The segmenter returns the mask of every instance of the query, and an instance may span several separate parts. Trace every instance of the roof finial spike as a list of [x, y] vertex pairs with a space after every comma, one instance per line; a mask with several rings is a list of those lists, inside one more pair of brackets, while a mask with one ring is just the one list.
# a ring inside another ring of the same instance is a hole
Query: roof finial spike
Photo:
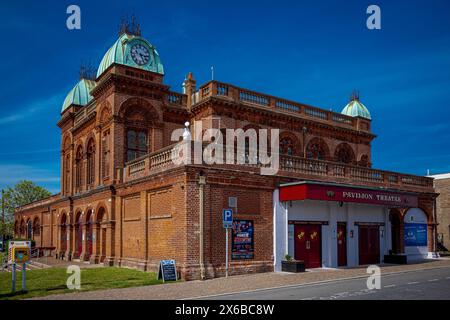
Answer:
[[350, 97], [350, 101], [359, 101], [360, 97], [359, 92], [359, 90], [354, 89]]
[[119, 36], [126, 34], [137, 36], [141, 36], [141, 30], [140, 25], [137, 21], [135, 16], [134, 14], [129, 18], [126, 16], [122, 17], [119, 26]]
[[93, 64], [89, 62], [90, 63], [82, 63], [80, 66], [79, 72], [79, 76], [80, 80], [84, 79], [89, 80], [95, 80], [97, 71]]

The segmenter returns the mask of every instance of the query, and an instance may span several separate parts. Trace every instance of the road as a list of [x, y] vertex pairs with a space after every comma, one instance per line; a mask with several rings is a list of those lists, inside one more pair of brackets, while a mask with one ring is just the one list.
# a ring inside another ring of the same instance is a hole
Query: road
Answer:
[[221, 299], [230, 300], [337, 300], [341, 299], [346, 300], [400, 300], [404, 299], [437, 300], [450, 299], [450, 267], [432, 269], [412, 271], [403, 273], [381, 275], [381, 288], [369, 290], [367, 287], [367, 278], [362, 278], [343, 280], [336, 280], [328, 282], [259, 290], [222, 295], [202, 297], [209, 300]]

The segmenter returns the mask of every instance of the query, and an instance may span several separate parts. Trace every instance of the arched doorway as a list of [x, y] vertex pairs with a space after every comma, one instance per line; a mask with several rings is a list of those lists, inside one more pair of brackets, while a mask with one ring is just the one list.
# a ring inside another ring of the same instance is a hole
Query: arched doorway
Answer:
[[33, 234], [33, 240], [35, 241], [36, 245], [36, 246], [40, 246], [41, 235], [40, 228], [41, 230], [39, 217], [35, 217], [33, 221], [33, 225], [32, 230], [33, 228], [32, 236]]
[[80, 211], [76, 214], [75, 223], [75, 243], [74, 254], [74, 258], [80, 258], [82, 251], [82, 240], [83, 242], [82, 236], [83, 238], [82, 231], [82, 223], [81, 219], [82, 215]]
[[16, 220], [14, 224], [14, 236], [18, 238], [20, 238], [19, 222], [19, 221]]
[[105, 210], [102, 206], [98, 211], [97, 218], [97, 226], [96, 235], [97, 233], [96, 242], [96, 248], [97, 254], [99, 257], [99, 261], [100, 263], [104, 261], [106, 257], [106, 225], [103, 224], [106, 220], [106, 214]]
[[19, 236], [20, 238], [24, 238], [26, 235], [26, 230], [25, 221], [22, 219], [20, 223], [19, 232]]
[[64, 212], [61, 219], [60, 230], [60, 252], [61, 256], [63, 256], [67, 250], [67, 216]]
[[86, 227], [86, 251], [84, 256], [84, 260], [89, 260], [92, 254], [93, 242], [93, 214], [92, 210], [89, 210], [86, 216], [86, 221], [85, 219]]
[[26, 224], [26, 237], [29, 241], [30, 240], [33, 238], [33, 226], [31, 220], [28, 220]]
[[402, 225], [401, 216], [400, 212], [396, 209], [392, 209], [391, 208], [389, 217], [391, 225], [391, 232], [392, 250], [392, 254], [397, 254], [402, 253], [403, 250], [402, 245], [402, 229], [403, 229]]

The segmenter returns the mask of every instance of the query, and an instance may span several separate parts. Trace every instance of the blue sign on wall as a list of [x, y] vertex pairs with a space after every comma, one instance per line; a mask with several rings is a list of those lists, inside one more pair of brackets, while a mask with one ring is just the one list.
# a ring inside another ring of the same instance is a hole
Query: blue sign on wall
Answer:
[[226, 228], [232, 228], [233, 218], [233, 213], [232, 209], [223, 209], [223, 227]]
[[405, 246], [427, 246], [427, 224], [415, 223], [405, 223], [404, 226]]

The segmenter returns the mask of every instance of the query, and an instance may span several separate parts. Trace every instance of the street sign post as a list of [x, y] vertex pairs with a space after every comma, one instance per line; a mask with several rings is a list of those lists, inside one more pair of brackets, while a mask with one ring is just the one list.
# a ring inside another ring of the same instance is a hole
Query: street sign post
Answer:
[[231, 209], [223, 209], [223, 227], [225, 228], [226, 234], [226, 248], [225, 252], [226, 252], [226, 263], [225, 274], [227, 278], [228, 276], [229, 262], [228, 260], [229, 255], [228, 251], [229, 245], [229, 229], [232, 228], [233, 218], [233, 210]]
[[14, 293], [16, 290], [16, 263], [22, 264], [22, 291], [26, 291], [26, 265], [29, 260], [31, 256], [31, 241], [10, 241], [8, 251], [8, 264], [12, 264], [12, 292]]

